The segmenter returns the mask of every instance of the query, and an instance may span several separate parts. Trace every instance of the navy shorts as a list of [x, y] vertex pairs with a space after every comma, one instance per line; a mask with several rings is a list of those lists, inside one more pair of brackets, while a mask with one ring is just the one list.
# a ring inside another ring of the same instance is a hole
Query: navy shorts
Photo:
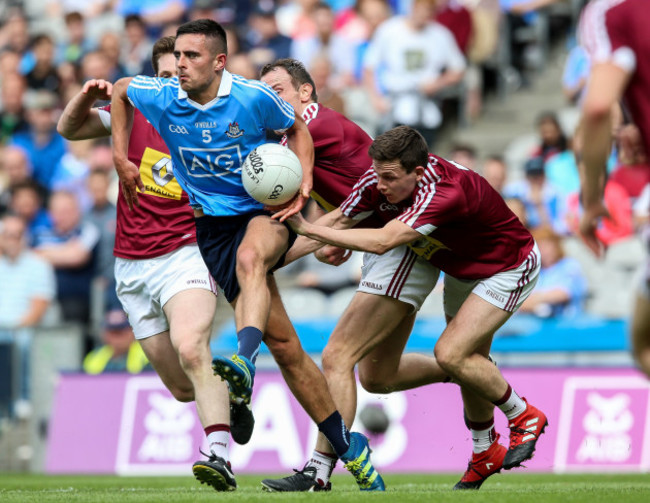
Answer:
[[[271, 215], [263, 209], [243, 215], [229, 216], [203, 216], [195, 219], [197, 242], [204, 261], [210, 273], [224, 292], [227, 300], [231, 303], [241, 291], [236, 276], [236, 258], [237, 250], [244, 237], [249, 221], [258, 215]], [[289, 235], [287, 251], [293, 244], [297, 237], [294, 231], [285, 223], [289, 231]], [[285, 252], [269, 272], [273, 271], [283, 265], [285, 258]]]

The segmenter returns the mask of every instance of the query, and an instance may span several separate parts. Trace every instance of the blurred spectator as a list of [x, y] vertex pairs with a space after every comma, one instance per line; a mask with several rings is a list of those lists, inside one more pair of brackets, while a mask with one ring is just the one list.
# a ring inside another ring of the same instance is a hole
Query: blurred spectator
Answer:
[[0, 86], [0, 145], [4, 144], [17, 132], [25, 132], [29, 128], [23, 104], [26, 88], [26, 82], [23, 76], [16, 73], [3, 74]]
[[633, 207], [633, 212], [635, 230], [640, 231], [645, 228], [650, 228], [650, 184], [647, 184], [642, 190]]
[[536, 124], [538, 132], [540, 143], [531, 153], [530, 158], [541, 157], [546, 161], [553, 156], [569, 149], [569, 143], [567, 138], [563, 131], [556, 114], [553, 112], [543, 112], [537, 119]]
[[9, 48], [4, 49], [0, 49], [0, 86], [1, 86], [6, 76], [11, 75], [20, 74], [20, 68], [21, 54]]
[[509, 209], [510, 209], [524, 226], [528, 229], [528, 220], [526, 212], [526, 207], [522, 200], [518, 198], [514, 197], [509, 197], [504, 200]]
[[437, 23], [431, 21], [435, 8], [435, 0], [414, 0], [410, 14], [389, 19], [378, 28], [367, 52], [365, 63], [365, 85], [372, 98], [373, 105], [381, 114], [387, 114], [388, 122], [386, 128], [401, 124], [412, 126], [420, 131], [433, 149], [436, 133], [442, 122], [442, 114], [435, 96], [444, 89], [461, 82], [466, 65], [465, 60], [449, 30]]
[[230, 72], [234, 74], [240, 75], [248, 79], [257, 80], [259, 76], [258, 68], [253, 63], [248, 53], [239, 53], [229, 55], [226, 64], [226, 69]]
[[80, 12], [75, 11], [66, 13], [64, 17], [66, 37], [67, 37], [59, 49], [59, 54], [58, 61], [71, 63], [78, 66], [84, 54], [90, 51], [94, 47], [86, 35], [86, 29], [84, 17]]
[[80, 69], [80, 79], [84, 82], [91, 79], [101, 79], [113, 82], [112, 78], [114, 77], [117, 71], [111, 64], [110, 60], [105, 53], [99, 50], [95, 50], [87, 53], [82, 57]]
[[560, 236], [547, 227], [542, 227], [532, 232], [540, 250], [541, 262], [541, 268], [538, 281], [532, 293], [520, 307], [520, 312], [533, 314], [542, 317], [576, 316], [583, 313], [583, 306], [587, 293], [587, 283], [578, 260], [565, 256]]
[[616, 134], [616, 144], [618, 152], [616, 166], [609, 176], [610, 180], [620, 184], [626, 191], [630, 197], [633, 204], [640, 195], [645, 186], [650, 183], [650, 171], [647, 164], [647, 156], [643, 148], [639, 130], [637, 126], [633, 124], [628, 124], [620, 127]]
[[[18, 54], [23, 55], [27, 52], [30, 40], [29, 37], [29, 28], [27, 19], [20, 9], [15, 9], [10, 12], [5, 21], [4, 25], [0, 26], [0, 51], [9, 50], [13, 51]], [[21, 72], [25, 73], [29, 71], [34, 60], [28, 56], [21, 60]]]
[[363, 80], [363, 64], [366, 52], [370, 44], [371, 39], [379, 26], [387, 20], [392, 15], [387, 0], [364, 0], [357, 2], [358, 22], [363, 27], [357, 36], [341, 34], [352, 42], [353, 66], [352, 70], [354, 79], [348, 79], [360, 84]]
[[56, 95], [48, 91], [43, 90], [30, 92], [25, 95], [26, 116], [29, 126], [27, 131], [16, 132], [10, 142], [24, 149], [28, 156], [34, 180], [49, 191], [50, 183], [54, 173], [54, 169], [65, 153], [67, 149], [64, 139], [56, 132], [57, 114], [56, 110], [58, 104]]
[[[632, 202], [625, 188], [615, 181], [608, 179], [605, 184], [604, 195], [604, 203], [609, 213], [608, 217], [602, 218], [596, 232], [596, 236], [605, 247], [630, 236], [634, 233], [634, 226], [632, 212]], [[580, 195], [578, 191], [569, 196], [567, 204], [567, 220], [569, 229], [578, 236], [579, 233], [579, 223], [583, 210], [580, 200]]]
[[60, 80], [55, 63], [55, 45], [53, 40], [48, 34], [41, 34], [34, 37], [31, 44], [31, 50], [34, 56], [34, 63], [33, 67], [26, 75], [27, 85], [29, 89], [41, 90], [47, 90], [57, 94], [60, 90]]
[[341, 94], [331, 86], [332, 78], [332, 67], [330, 59], [326, 55], [321, 55], [313, 58], [309, 71], [315, 84], [315, 88], [318, 89], [318, 101], [325, 106], [345, 115], [346, 110], [345, 103]]
[[99, 230], [92, 223], [82, 220], [82, 215], [76, 197], [71, 193], [60, 191], [52, 194], [48, 206], [49, 214], [52, 224], [51, 228], [35, 233], [35, 251], [55, 268], [57, 283], [57, 299], [60, 305], [64, 320], [79, 322], [87, 327], [90, 315], [91, 283], [95, 273], [96, 251], [100, 236]]
[[467, 55], [472, 34], [472, 19], [470, 11], [458, 0], [437, 0], [435, 16], [436, 21], [447, 28], [452, 33], [459, 48], [464, 55]]
[[49, 264], [27, 249], [25, 222], [20, 217], [14, 216], [5, 216], [0, 223], [0, 274], [3, 284], [11, 287], [0, 288], [0, 342], [9, 342], [17, 346], [20, 364], [20, 399], [28, 399], [30, 394], [29, 373], [31, 337], [31, 329], [40, 323], [54, 298], [55, 292], [55, 279], [53, 270]]
[[257, 71], [267, 64], [279, 59], [290, 57], [292, 40], [287, 36], [280, 34], [277, 24], [274, 10], [264, 8], [260, 3], [250, 15], [249, 28], [246, 32], [244, 39], [244, 49], [249, 55], [253, 63], [257, 67]]
[[148, 37], [145, 24], [142, 18], [136, 14], [132, 14], [125, 17], [125, 40], [120, 53], [119, 61], [126, 74], [130, 76], [139, 75], [146, 75], [153, 76], [154, 74], [150, 61], [151, 53], [153, 46], [152, 40]]
[[312, 35], [295, 39], [291, 47], [291, 57], [303, 63], [306, 68], [311, 68], [313, 60], [320, 55], [328, 58], [332, 67], [333, 84], [339, 89], [348, 83], [340, 81], [343, 75], [351, 76], [354, 63], [353, 54], [350, 50], [350, 44], [348, 40], [334, 32], [335, 18], [331, 7], [326, 2], [318, 2], [310, 13], [317, 31]]
[[106, 312], [101, 338], [103, 345], [91, 351], [84, 359], [83, 368], [86, 373], [94, 375], [109, 372], [127, 372], [133, 374], [137, 374], [145, 370], [152, 369], [139, 343], [135, 339], [126, 315], [122, 309], [116, 309]]
[[68, 150], [57, 165], [54, 168], [54, 172], [49, 187], [50, 191], [65, 191], [74, 193], [80, 205], [82, 212], [86, 212], [92, 204], [90, 195], [86, 183], [89, 171], [89, 158], [94, 142], [93, 140], [83, 140], [85, 141], [71, 142], [68, 143]]
[[34, 242], [35, 236], [51, 228], [51, 222], [48, 214], [43, 204], [43, 189], [37, 183], [30, 179], [17, 183], [12, 187], [11, 194], [10, 211], [15, 215], [20, 216], [25, 222], [27, 226], [27, 239], [29, 246], [33, 246]]
[[21, 148], [17, 147], [8, 146], [0, 149], [0, 215], [4, 214], [10, 207], [11, 195], [15, 187], [19, 184], [30, 180], [30, 170], [25, 152]]
[[115, 276], [114, 272], [115, 260], [113, 253], [115, 239], [117, 210], [115, 205], [109, 201], [110, 172], [98, 168], [90, 172], [87, 181], [87, 186], [92, 202], [87, 218], [101, 232], [97, 248], [97, 257], [96, 274], [101, 280], [105, 296], [105, 304], [112, 306], [120, 305], [115, 292]]
[[549, 226], [559, 234], [567, 234], [566, 219], [566, 201], [560, 192], [546, 180], [544, 168], [544, 161], [542, 157], [535, 157], [525, 162], [525, 179], [507, 184], [504, 190], [504, 198], [514, 197], [520, 199], [525, 205], [529, 229], [534, 229], [543, 226]]
[[9, 215], [2, 218], [0, 229], [0, 276], [5, 285], [11, 285], [11, 288], [0, 288], [0, 328], [21, 328], [34, 327], [40, 323], [54, 297], [55, 291], [55, 281], [54, 272], [51, 265], [27, 249], [27, 229], [24, 221], [19, 216]]
[[274, 0], [262, 0], [258, 2], [251, 0], [193, 0], [191, 9], [188, 15], [189, 20], [195, 20], [205, 18], [213, 19], [223, 25], [228, 25], [245, 26], [251, 11], [255, 3], [266, 8], [273, 8], [275, 3]]
[[276, 17], [280, 32], [285, 35], [295, 40], [305, 37], [315, 36], [317, 30], [312, 16], [313, 10], [320, 0], [295, 0], [286, 2], [280, 5], [276, 13]]
[[562, 79], [562, 85], [563, 93], [571, 105], [579, 105], [585, 90], [590, 68], [588, 56], [584, 48], [573, 39], [573, 46], [568, 53], [564, 68]]
[[193, 0], [117, 0], [116, 11], [125, 18], [129, 15], [139, 15], [144, 21], [146, 25], [150, 36], [154, 39], [159, 37], [164, 26], [182, 22], [186, 12], [191, 6]]
[[[105, 55], [109, 66], [109, 81], [114, 82], [127, 75], [120, 62], [120, 58], [122, 46], [122, 42], [119, 35], [114, 32], [106, 32], [99, 38], [98, 50]], [[97, 78], [96, 76], [92, 76], [89, 78]]]
[[52, 17], [59, 17], [74, 12], [78, 12], [85, 18], [89, 20], [98, 16], [109, 10], [115, 2], [115, 0], [47, 0], [47, 8], [48, 14]]
[[481, 171], [482, 175], [495, 190], [501, 194], [503, 193], [507, 179], [507, 166], [502, 156], [498, 155], [490, 155], [484, 162]]
[[452, 146], [448, 159], [462, 166], [475, 171], [477, 170], [477, 153], [476, 149], [473, 145], [457, 143]]

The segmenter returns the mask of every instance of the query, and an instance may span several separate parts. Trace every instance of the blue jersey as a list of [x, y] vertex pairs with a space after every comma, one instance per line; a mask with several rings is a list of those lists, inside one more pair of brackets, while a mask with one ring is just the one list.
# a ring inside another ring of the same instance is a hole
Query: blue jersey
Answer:
[[260, 209], [262, 205], [250, 197], [242, 186], [241, 167], [248, 154], [255, 148], [266, 141], [266, 130], [283, 132], [294, 124], [295, 116], [292, 106], [281, 99], [268, 85], [224, 71], [217, 97], [205, 105], [200, 105], [189, 98], [186, 92], [181, 89], [177, 78], [163, 79], [138, 76], [132, 80], [127, 90], [128, 98], [158, 131], [168, 147], [172, 157], [174, 175], [189, 197], [192, 207], [202, 209], [205, 214], [215, 216], [228, 216], [245, 214]]

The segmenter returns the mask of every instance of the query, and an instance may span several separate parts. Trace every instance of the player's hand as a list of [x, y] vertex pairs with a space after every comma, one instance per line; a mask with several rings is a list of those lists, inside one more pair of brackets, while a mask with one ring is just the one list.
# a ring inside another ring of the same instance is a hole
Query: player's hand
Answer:
[[294, 231], [298, 234], [302, 234], [305, 232], [305, 228], [308, 223], [304, 218], [300, 212], [295, 214], [287, 217], [287, 222]]
[[314, 255], [318, 260], [329, 265], [338, 266], [346, 262], [351, 257], [352, 251], [347, 249], [329, 245], [327, 245], [314, 252]]
[[86, 81], [82, 89], [82, 93], [94, 98], [97, 100], [110, 100], [112, 95], [112, 90], [113, 86], [111, 82], [101, 79], [93, 79]]
[[585, 208], [580, 221], [579, 228], [580, 233], [585, 243], [597, 257], [601, 257], [603, 255], [605, 248], [603, 243], [597, 238], [596, 231], [601, 218], [610, 216], [608, 211], [603, 202], [600, 201]]
[[308, 184], [302, 184], [297, 194], [287, 205], [278, 207], [271, 207], [270, 209], [275, 212], [272, 217], [273, 219], [277, 219], [282, 223], [290, 217], [299, 213], [305, 206], [310, 196], [311, 188]]
[[134, 204], [140, 206], [138, 200], [137, 191], [138, 187], [142, 193], [145, 189], [144, 183], [142, 181], [138, 167], [133, 163], [127, 160], [119, 162], [115, 162], [116, 169], [120, 182], [121, 188], [127, 204], [130, 210], [133, 210]]

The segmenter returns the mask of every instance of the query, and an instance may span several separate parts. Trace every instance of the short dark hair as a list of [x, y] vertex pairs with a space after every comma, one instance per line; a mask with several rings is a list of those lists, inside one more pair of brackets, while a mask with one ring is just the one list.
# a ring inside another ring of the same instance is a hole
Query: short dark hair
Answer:
[[199, 20], [190, 21], [183, 24], [177, 29], [176, 37], [187, 34], [200, 34], [205, 36], [206, 38], [211, 39], [215, 42], [215, 54], [222, 53], [227, 54], [227, 42], [226, 33], [222, 25], [211, 19], [197, 19]]
[[311, 99], [316, 103], [318, 100], [315, 83], [303, 63], [295, 59], [289, 58], [283, 58], [267, 64], [262, 68], [261, 73], [262, 77], [277, 68], [283, 68], [290, 75], [292, 84], [297, 91], [302, 84], [309, 84], [312, 88]]
[[378, 136], [372, 143], [369, 148], [368, 153], [372, 159], [383, 162], [388, 161], [398, 160], [407, 173], [411, 173], [419, 166], [427, 166], [429, 153], [427, 143], [423, 136], [416, 130], [408, 126], [398, 126]]
[[169, 54], [173, 54], [176, 37], [174, 36], [167, 36], [161, 38], [155, 42], [152, 51], [151, 64], [155, 74], [158, 75], [159, 65], [159, 60], [162, 55]]

